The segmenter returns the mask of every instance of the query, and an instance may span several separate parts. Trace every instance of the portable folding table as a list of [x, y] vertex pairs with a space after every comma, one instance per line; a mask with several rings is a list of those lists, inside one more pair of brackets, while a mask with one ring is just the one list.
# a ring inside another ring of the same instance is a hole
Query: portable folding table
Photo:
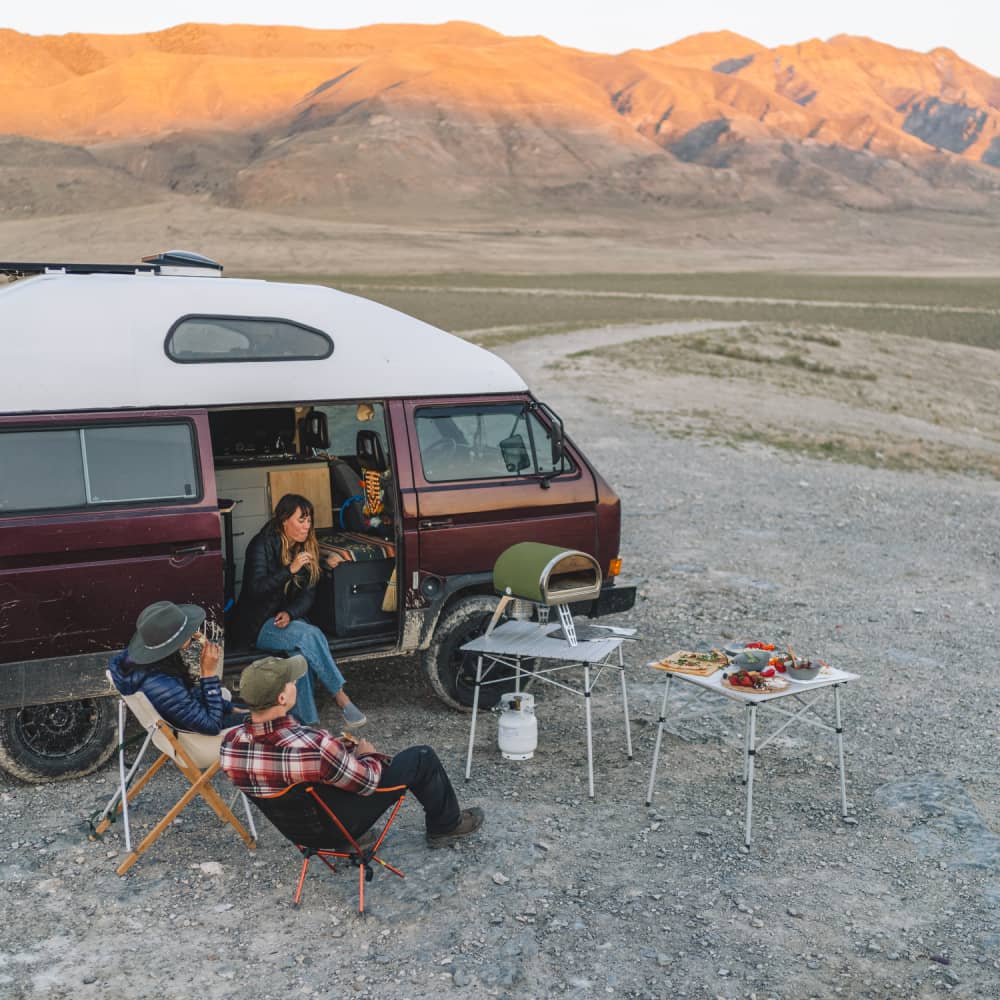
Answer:
[[[694, 700], [695, 704], [706, 696], [719, 696], [744, 704], [743, 783], [746, 787], [744, 826], [744, 844], [749, 847], [751, 840], [755, 762], [757, 751], [772, 742], [787, 729], [798, 722], [835, 735], [838, 759], [842, 818], [848, 818], [840, 687], [859, 679], [858, 675], [830, 667], [812, 681], [790, 681], [787, 689], [772, 693], [736, 690], [722, 685], [722, 670], [707, 677], [665, 671], [665, 681], [646, 801], [648, 807], [652, 802], [658, 761], [672, 683], [676, 680], [693, 685], [700, 689]], [[757, 725], [758, 708], [785, 718], [784, 723], [758, 742]], [[833, 726], [820, 715], [815, 706], [820, 699], [833, 692], [834, 722]], [[671, 721], [678, 722], [699, 717], [700, 713], [695, 711], [673, 717]], [[657, 663], [650, 663], [651, 668], [663, 670]]]
[[[607, 669], [619, 672], [625, 721], [627, 759], [633, 759], [622, 643], [633, 633], [634, 629], [608, 629], [607, 637], [580, 640], [576, 646], [549, 633], [560, 629], [559, 622], [538, 623], [529, 621], [510, 620], [496, 627], [490, 634], [479, 637], [462, 646], [462, 652], [477, 653], [477, 667], [465, 778], [470, 779], [478, 710], [480, 687], [510, 681], [509, 677], [488, 677], [495, 667], [504, 666], [515, 670], [515, 690], [521, 690], [522, 674], [531, 682], [549, 684], [583, 697], [586, 727], [589, 797], [594, 798], [591, 698], [601, 674]], [[583, 670], [583, 685], [579, 687], [556, 676], [577, 669]], [[522, 660], [556, 661], [553, 665], [538, 664], [532, 671], [523, 671]]]

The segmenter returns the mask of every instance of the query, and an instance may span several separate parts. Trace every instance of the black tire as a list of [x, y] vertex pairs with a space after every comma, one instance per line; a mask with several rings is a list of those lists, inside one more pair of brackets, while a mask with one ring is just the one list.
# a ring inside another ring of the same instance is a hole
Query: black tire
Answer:
[[0, 767], [25, 782], [35, 783], [74, 778], [93, 772], [109, 759], [117, 745], [116, 706], [115, 699], [99, 698], [26, 707], [0, 711]]
[[[462, 654], [461, 646], [484, 633], [499, 601], [499, 597], [484, 595], [474, 595], [458, 599], [444, 614], [438, 624], [429, 647], [422, 654], [421, 662], [425, 675], [434, 694], [448, 706], [463, 712], [471, 712], [475, 688], [476, 658], [474, 654]], [[514, 690], [513, 672], [503, 668], [511, 679], [509, 683], [488, 684], [480, 689], [479, 709], [489, 709], [495, 707], [504, 691]], [[530, 672], [533, 661], [523, 663], [523, 669]], [[490, 679], [501, 676], [495, 667]]]

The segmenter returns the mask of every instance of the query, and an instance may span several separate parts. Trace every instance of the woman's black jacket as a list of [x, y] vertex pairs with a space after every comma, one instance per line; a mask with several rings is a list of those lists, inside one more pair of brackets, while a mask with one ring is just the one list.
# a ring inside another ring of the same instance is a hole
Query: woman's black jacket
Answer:
[[305, 617], [311, 608], [315, 597], [315, 587], [309, 586], [309, 571], [306, 567], [293, 577], [288, 566], [282, 563], [281, 554], [282, 546], [279, 532], [269, 523], [251, 540], [246, 550], [242, 589], [236, 614], [236, 625], [239, 643], [252, 647], [263, 624], [281, 611], [286, 611], [293, 620]]

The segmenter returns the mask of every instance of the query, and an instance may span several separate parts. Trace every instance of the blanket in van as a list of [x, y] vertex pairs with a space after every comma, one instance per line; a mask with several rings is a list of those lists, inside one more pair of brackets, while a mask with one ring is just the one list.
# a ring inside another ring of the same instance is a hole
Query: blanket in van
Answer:
[[395, 547], [393, 543], [375, 536], [352, 532], [339, 532], [321, 529], [317, 534], [321, 557], [334, 554], [346, 561], [363, 562], [395, 558]]

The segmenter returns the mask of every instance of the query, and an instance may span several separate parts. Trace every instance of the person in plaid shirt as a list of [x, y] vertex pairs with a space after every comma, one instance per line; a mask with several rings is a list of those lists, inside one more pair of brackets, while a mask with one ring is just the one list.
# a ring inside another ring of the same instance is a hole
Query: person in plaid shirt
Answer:
[[[336, 738], [324, 730], [299, 724], [289, 713], [296, 703], [296, 681], [307, 672], [308, 664], [302, 655], [285, 658], [269, 657], [255, 661], [244, 670], [240, 682], [240, 698], [251, 710], [250, 720], [226, 733], [220, 748], [220, 765], [236, 787], [249, 796], [264, 797], [278, 795], [291, 785], [305, 781], [326, 783], [361, 796], [371, 796], [377, 787], [407, 786], [424, 808], [428, 844], [436, 847], [472, 833], [481, 826], [485, 815], [480, 807], [461, 810], [451, 782], [434, 750], [428, 746], [413, 746], [391, 757], [378, 752], [368, 740], [353, 741]], [[372, 824], [393, 802], [388, 797], [379, 796], [373, 803]]]

